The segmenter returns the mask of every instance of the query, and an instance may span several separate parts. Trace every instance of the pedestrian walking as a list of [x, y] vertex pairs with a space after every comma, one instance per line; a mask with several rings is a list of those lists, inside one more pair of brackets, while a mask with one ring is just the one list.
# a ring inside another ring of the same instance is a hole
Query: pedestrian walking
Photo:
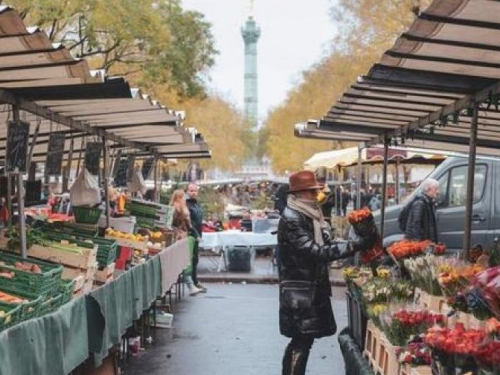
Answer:
[[194, 237], [195, 241], [194, 246], [192, 260], [192, 279], [195, 286], [203, 292], [206, 292], [206, 288], [198, 282], [197, 269], [199, 258], [199, 242], [202, 236], [203, 210], [197, 199], [199, 189], [197, 183], [191, 182], [188, 186], [187, 192], [188, 198], [186, 199], [186, 203], [189, 210], [191, 223], [191, 231], [190, 235]]
[[400, 228], [405, 234], [406, 239], [419, 241], [428, 240], [438, 243], [438, 236], [436, 214], [436, 209], [437, 199], [439, 195], [439, 182], [433, 179], [426, 179], [422, 185], [422, 193], [418, 194], [414, 199], [410, 201], [401, 212], [398, 220]]
[[[172, 227], [176, 229], [183, 238], [192, 232], [192, 228], [189, 209], [188, 209], [185, 196], [185, 192], [182, 190], [175, 190], [172, 195], [170, 203], [174, 210], [173, 214]], [[193, 268], [192, 261], [190, 265], [184, 272], [184, 280], [188, 288], [190, 296], [193, 296], [201, 292], [201, 289], [197, 288], [192, 278]], [[190, 250], [194, 255], [194, 246], [196, 246], [196, 240], [190, 243]]]
[[329, 262], [354, 255], [357, 250], [369, 247], [375, 239], [361, 239], [357, 242], [333, 241], [331, 229], [325, 221], [317, 200], [317, 195], [320, 187], [312, 171], [301, 171], [290, 175], [290, 193], [287, 206], [283, 212], [278, 226], [278, 241], [281, 251], [279, 260], [280, 300], [279, 318], [281, 334], [292, 339], [285, 350], [282, 362], [282, 375], [304, 375], [310, 350], [315, 339], [333, 335], [337, 330], [330, 299], [331, 295], [328, 267]]

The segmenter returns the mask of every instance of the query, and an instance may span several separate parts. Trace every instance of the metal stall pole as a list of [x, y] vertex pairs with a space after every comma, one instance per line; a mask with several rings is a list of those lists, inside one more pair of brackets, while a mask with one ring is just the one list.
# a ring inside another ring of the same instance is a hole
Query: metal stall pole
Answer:
[[108, 162], [108, 154], [106, 144], [106, 138], [102, 136], [103, 152], [103, 172], [104, 176], [103, 181], [103, 185], [105, 201], [106, 224], [106, 228], [110, 228], [110, 210], [109, 191], [108, 187], [109, 183]]
[[158, 158], [155, 157], [154, 162], [154, 202], [159, 202], [160, 198], [159, 200], [160, 195], [158, 189], [158, 164], [159, 162]]
[[357, 174], [357, 205], [356, 203], [357, 209], [361, 209], [361, 196], [362, 176], [362, 152], [363, 146], [362, 144], [358, 144], [358, 153]]
[[395, 181], [395, 198], [396, 204], [399, 204], [400, 202], [400, 158], [398, 157], [396, 157], [396, 161], [395, 168], [396, 166]]
[[389, 140], [385, 138], [384, 143], [384, 160], [383, 169], [382, 194], [381, 211], [381, 215], [380, 232], [382, 241], [384, 237], [385, 217], [386, 200], [387, 180], [388, 158]]
[[7, 182], [7, 198], [6, 203], [8, 212], [8, 216], [7, 223], [9, 230], [12, 226], [12, 215], [13, 211], [12, 198], [12, 177], [10, 172], [6, 172]]
[[475, 102], [473, 109], [473, 114], [471, 124], [469, 149], [468, 172], [466, 206], [465, 222], [464, 231], [463, 249], [461, 257], [468, 259], [472, 241], [471, 234], [472, 230], [473, 208], [473, 197], [475, 173], [476, 155], [478, 124], [478, 113], [479, 105]]
[[68, 191], [69, 189], [69, 182], [71, 175], [71, 169], [73, 161], [74, 141], [72, 137], [70, 144], [69, 152], [68, 155], [67, 164], [65, 168], [63, 168], [63, 184], [62, 189], [63, 193]]
[[[26, 230], [26, 226], [24, 212], [24, 197], [23, 176], [21, 171], [16, 168], [14, 175], [17, 180], [17, 189], [18, 211], [18, 222], [20, 245], [20, 251], [22, 259], [27, 257], [27, 247]], [[13, 114], [13, 118], [14, 122], [20, 122], [20, 115], [19, 108], [16, 104], [12, 106]]]

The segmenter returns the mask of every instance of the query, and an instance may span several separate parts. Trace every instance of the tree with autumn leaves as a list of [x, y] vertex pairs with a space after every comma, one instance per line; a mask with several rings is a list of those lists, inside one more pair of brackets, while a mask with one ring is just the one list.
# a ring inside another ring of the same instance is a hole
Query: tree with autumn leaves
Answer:
[[391, 47], [398, 35], [408, 28], [412, 22], [418, 7], [424, 8], [429, 5], [430, 0], [338, 0], [331, 11], [332, 20], [338, 24], [340, 32], [332, 43], [333, 47], [331, 53], [303, 74], [301, 83], [289, 92], [285, 102], [270, 113], [265, 124], [267, 142], [266, 153], [270, 157], [275, 171], [282, 172], [296, 170], [302, 167], [304, 161], [315, 153], [353, 145], [340, 145], [334, 142], [301, 139], [294, 136], [294, 124], [313, 118], [321, 118], [348, 87], [360, 75], [365, 74], [372, 65], [379, 59], [383, 52]]
[[86, 58], [93, 69], [105, 69], [110, 75], [124, 75], [131, 84], [138, 86], [172, 109], [186, 111], [187, 125], [194, 126], [204, 135], [212, 150], [212, 160], [204, 163], [206, 167], [215, 166], [227, 170], [237, 170], [247, 154], [248, 145], [248, 127], [239, 111], [231, 104], [216, 94], [208, 93], [204, 81], [217, 53], [210, 25], [201, 13], [184, 9], [180, 0], [9, 0], [8, 5], [13, 6], [23, 17], [27, 25], [36, 25], [45, 31], [51, 41], [63, 43], [76, 58]]

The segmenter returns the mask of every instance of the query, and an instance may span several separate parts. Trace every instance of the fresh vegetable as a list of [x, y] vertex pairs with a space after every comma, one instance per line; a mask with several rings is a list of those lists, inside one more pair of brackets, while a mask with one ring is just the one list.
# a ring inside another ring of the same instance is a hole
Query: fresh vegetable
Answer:
[[28, 302], [28, 301], [19, 297], [0, 291], [0, 301], [13, 304], [19, 304]]

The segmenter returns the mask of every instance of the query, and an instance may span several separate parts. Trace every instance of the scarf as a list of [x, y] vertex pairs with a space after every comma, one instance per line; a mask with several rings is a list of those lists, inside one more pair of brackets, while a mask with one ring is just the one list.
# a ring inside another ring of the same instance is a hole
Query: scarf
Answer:
[[305, 215], [313, 220], [314, 232], [314, 236], [315, 242], [322, 246], [324, 245], [323, 230], [327, 230], [331, 236], [331, 229], [324, 219], [322, 212], [317, 202], [303, 199], [295, 197], [293, 194], [288, 197], [288, 207], [301, 213]]

